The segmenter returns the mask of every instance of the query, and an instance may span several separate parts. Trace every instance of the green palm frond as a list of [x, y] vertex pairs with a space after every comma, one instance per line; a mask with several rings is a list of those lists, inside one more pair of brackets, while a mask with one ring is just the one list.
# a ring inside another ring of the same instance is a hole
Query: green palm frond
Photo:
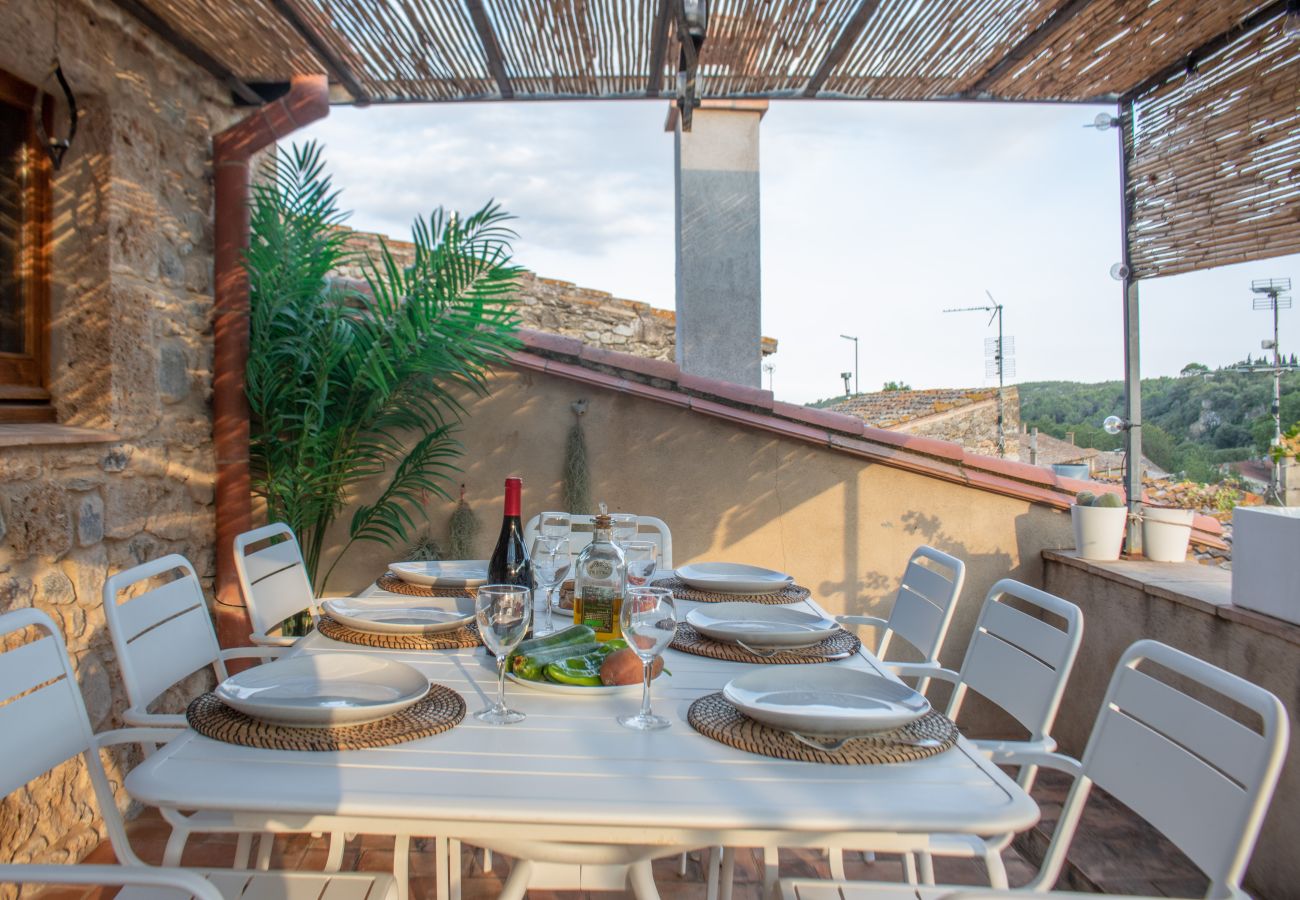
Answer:
[[[511, 308], [519, 269], [511, 265], [509, 218], [494, 202], [465, 217], [438, 209], [413, 223], [414, 262], [403, 268], [384, 243], [375, 257], [355, 258], [349, 249], [341, 211], [317, 143], [294, 148], [267, 168], [253, 192], [250, 245], [245, 260], [250, 282], [251, 332], [246, 388], [253, 418], [250, 446], [254, 492], [266, 501], [271, 518], [288, 522], [298, 534], [309, 571], [315, 579], [327, 530], [365, 481], [387, 478], [374, 503], [356, 508], [342, 555], [355, 540], [376, 541], [392, 546], [408, 541], [428, 493], [444, 497], [461, 449], [452, 434], [465, 413], [457, 392], [486, 393], [488, 370], [516, 346], [517, 318]], [[344, 265], [359, 266], [368, 290], [348, 290], [331, 281], [330, 275]]]

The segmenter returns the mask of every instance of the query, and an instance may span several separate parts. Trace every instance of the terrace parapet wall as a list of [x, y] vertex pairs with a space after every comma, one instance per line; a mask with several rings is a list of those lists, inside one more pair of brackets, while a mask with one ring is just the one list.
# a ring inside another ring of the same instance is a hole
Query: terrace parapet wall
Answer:
[[[106, 575], [174, 551], [186, 555], [206, 580], [213, 572], [214, 517], [211, 395], [212, 233], [211, 136], [239, 118], [221, 87], [108, 0], [59, 0], [60, 59], [82, 110], [76, 139], [53, 183], [50, 388], [59, 424], [0, 427], [0, 612], [31, 605], [49, 613], [64, 633], [95, 730], [118, 727], [126, 701], [102, 610], [101, 592]], [[83, 765], [64, 764], [0, 806], [0, 862], [74, 862], [98, 843], [102, 834]], [[36, 85], [49, 74], [53, 11], [47, 2], [0, 3], [0, 68]], [[106, 761], [119, 773], [136, 751], [122, 749]], [[208, 671], [184, 689], [189, 693], [212, 676]], [[0, 898], [14, 897], [16, 888], [4, 884]]]

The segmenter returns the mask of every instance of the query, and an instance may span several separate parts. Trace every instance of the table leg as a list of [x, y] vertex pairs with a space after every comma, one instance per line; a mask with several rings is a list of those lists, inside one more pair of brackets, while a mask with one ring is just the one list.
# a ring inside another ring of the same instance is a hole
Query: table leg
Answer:
[[[409, 869], [410, 837], [405, 835], [395, 835], [394, 840], [393, 874], [397, 884], [398, 900], [409, 900]], [[342, 838], [341, 834], [336, 837]]]
[[764, 897], [773, 897], [778, 888], [779, 878], [779, 847], [775, 846], [763, 847], [764, 877]]
[[[524, 900], [530, 878], [532, 873], [533, 865], [529, 860], [516, 858], [512, 865], [510, 873], [503, 886], [497, 900]], [[657, 896], [652, 900], [657, 900]]]
[[461, 900], [462, 881], [462, 847], [459, 839], [448, 839], [447, 862], [449, 877], [450, 900]]
[[720, 864], [720, 883], [719, 900], [731, 900], [733, 892], [734, 878], [735, 848], [727, 847], [722, 850]]
[[450, 876], [448, 846], [448, 839], [439, 834], [435, 839], [435, 866], [436, 900], [450, 900]]
[[633, 892], [637, 900], [660, 900], [653, 876], [652, 865], [648, 859], [630, 865], [628, 871], [628, 878]]

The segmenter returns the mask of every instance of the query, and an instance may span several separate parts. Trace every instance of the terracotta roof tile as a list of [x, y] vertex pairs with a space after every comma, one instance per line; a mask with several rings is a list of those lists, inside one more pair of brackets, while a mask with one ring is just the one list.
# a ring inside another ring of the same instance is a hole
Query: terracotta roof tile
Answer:
[[963, 406], [998, 397], [996, 388], [973, 388], [969, 389], [948, 389], [889, 391], [858, 394], [822, 404], [822, 408], [853, 415], [875, 427], [890, 428], [919, 418], [923, 418]]

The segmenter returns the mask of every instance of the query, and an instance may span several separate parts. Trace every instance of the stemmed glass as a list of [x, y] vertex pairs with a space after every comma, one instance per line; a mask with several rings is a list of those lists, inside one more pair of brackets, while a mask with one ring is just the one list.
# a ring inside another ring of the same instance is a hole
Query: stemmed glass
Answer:
[[525, 636], [532, 613], [531, 589], [516, 585], [485, 585], [478, 588], [475, 607], [476, 619], [481, 637], [489, 650], [496, 655], [498, 666], [498, 689], [496, 703], [476, 713], [476, 718], [491, 724], [509, 724], [521, 721], [526, 717], [524, 713], [510, 709], [505, 704], [505, 676], [508, 656]]
[[643, 663], [643, 699], [638, 715], [619, 717], [618, 722], [625, 727], [645, 731], [669, 728], [671, 723], [666, 718], [652, 714], [650, 688], [654, 661], [672, 641], [676, 629], [677, 615], [671, 589], [643, 586], [629, 586], [623, 603], [620, 618], [624, 638]]
[[629, 586], [640, 586], [649, 584], [652, 577], [657, 567], [658, 555], [658, 546], [652, 541], [633, 540], [622, 545], [627, 568], [627, 578]]
[[[535, 624], [535, 633], [540, 635], [553, 632], [552, 611], [553, 596], [556, 590], [568, 576], [572, 564], [568, 539], [539, 536], [534, 540], [530, 553], [537, 588], [543, 591], [545, 615], [544, 624]], [[536, 622], [537, 614], [533, 616]]]
[[571, 533], [572, 526], [570, 514], [566, 512], [551, 511], [540, 513], [539, 533], [545, 537], [558, 538], [568, 538]]
[[634, 514], [622, 513], [620, 514], [611, 514], [611, 542], [622, 548], [627, 542], [635, 540], [638, 533], [638, 517]]

